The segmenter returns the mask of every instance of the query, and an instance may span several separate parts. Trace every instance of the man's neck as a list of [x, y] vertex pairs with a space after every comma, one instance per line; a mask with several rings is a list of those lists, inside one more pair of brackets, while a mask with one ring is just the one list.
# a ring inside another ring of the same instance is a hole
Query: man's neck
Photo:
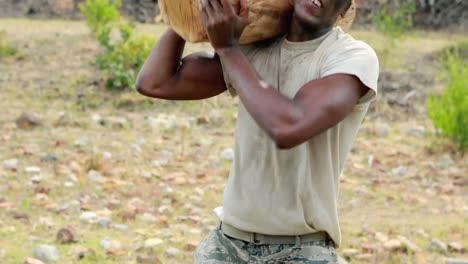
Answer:
[[301, 42], [316, 39], [324, 35], [332, 29], [331, 27], [314, 28], [308, 27], [310, 28], [305, 28], [297, 19], [295, 16], [293, 16], [290, 28], [286, 37], [288, 41], [295, 42]]

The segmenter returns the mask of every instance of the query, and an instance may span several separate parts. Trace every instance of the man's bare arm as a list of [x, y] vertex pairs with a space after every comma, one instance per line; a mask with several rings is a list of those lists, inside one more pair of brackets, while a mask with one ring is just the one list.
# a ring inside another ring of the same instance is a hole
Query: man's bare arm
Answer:
[[215, 96], [225, 91], [226, 89], [221, 65], [218, 57], [208, 53], [194, 53], [181, 60], [185, 45], [185, 41], [172, 30], [168, 29], [163, 35], [153, 49], [143, 66], [138, 76], [136, 83], [137, 91], [146, 96], [156, 98], [172, 100], [192, 100], [203, 99]]

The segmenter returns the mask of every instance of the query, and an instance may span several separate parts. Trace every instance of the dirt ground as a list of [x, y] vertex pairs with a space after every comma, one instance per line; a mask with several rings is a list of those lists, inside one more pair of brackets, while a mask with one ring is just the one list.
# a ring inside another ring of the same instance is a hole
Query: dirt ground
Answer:
[[[14, 56], [0, 59], [0, 263], [24, 263], [38, 245], [45, 244], [57, 248], [61, 258], [55, 263], [190, 263], [194, 248], [217, 222], [212, 210], [220, 204], [230, 165], [228, 148], [232, 148], [237, 101], [226, 94], [206, 101], [190, 102], [171, 102], [146, 99], [133, 91], [114, 93], [106, 91], [98, 71], [91, 63], [99, 49], [83, 22], [39, 21], [4, 19], [0, 21], [0, 30], [19, 52]], [[443, 49], [468, 38], [457, 33], [413, 32], [400, 42], [386, 61], [381, 77], [380, 94], [366, 118], [341, 178], [340, 215], [343, 239], [339, 254], [351, 263], [444, 263], [447, 258], [467, 259], [468, 237], [468, 156], [457, 152], [454, 146], [438, 138], [426, 114], [424, 105], [427, 95], [443, 88], [436, 78], [439, 72], [438, 58]], [[380, 34], [368, 31], [354, 31], [352, 35], [369, 43], [382, 55], [385, 40]], [[22, 129], [15, 121], [23, 112], [35, 116], [40, 124]], [[57, 232], [65, 227], [78, 242], [61, 244], [56, 238]], [[138, 30], [159, 35], [165, 27], [156, 25], [143, 25]], [[202, 44], [189, 46], [189, 52], [210, 48]]]

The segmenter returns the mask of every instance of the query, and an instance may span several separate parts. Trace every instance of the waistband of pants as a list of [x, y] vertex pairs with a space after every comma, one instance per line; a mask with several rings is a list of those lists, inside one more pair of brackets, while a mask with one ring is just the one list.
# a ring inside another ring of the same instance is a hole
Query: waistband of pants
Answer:
[[301, 243], [319, 241], [327, 241], [331, 240], [327, 232], [321, 231], [309, 234], [294, 236], [272, 235], [267, 235], [249, 232], [238, 229], [224, 222], [220, 222], [219, 229], [227, 236], [257, 245], [263, 245], [286, 244], [291, 244], [300, 245]]

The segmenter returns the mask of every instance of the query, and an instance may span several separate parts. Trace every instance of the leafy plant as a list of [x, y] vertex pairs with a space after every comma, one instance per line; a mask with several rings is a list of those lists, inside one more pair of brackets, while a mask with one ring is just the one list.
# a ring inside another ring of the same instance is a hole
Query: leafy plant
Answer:
[[413, 27], [413, 23], [412, 16], [416, 9], [415, 3], [411, 0], [404, 0], [403, 2], [399, 0], [395, 0], [394, 4], [394, 8], [391, 10], [384, 6], [374, 17], [374, 21], [376, 25], [377, 30], [383, 34], [385, 38], [385, 45], [383, 53], [382, 62], [383, 67], [381, 68], [386, 68], [387, 59], [390, 53], [391, 49], [396, 46], [396, 41], [402, 38], [405, 32], [409, 30]]
[[[155, 37], [148, 35], [134, 35], [134, 26], [122, 20], [119, 12], [120, 0], [111, 1], [109, 0], [88, 0], [80, 6], [80, 10], [86, 18], [87, 24], [93, 35], [104, 48], [104, 51], [97, 56], [95, 62], [98, 67], [103, 73], [108, 89], [113, 90], [122, 90], [132, 86], [139, 70], [142, 66], [152, 47], [155, 41]], [[112, 39], [112, 32], [118, 29], [119, 35], [116, 39]]]
[[430, 96], [427, 101], [427, 111], [429, 116], [432, 120], [435, 127], [441, 130], [444, 135], [454, 140], [462, 151], [468, 149], [468, 62], [461, 57], [458, 47], [453, 50], [448, 50], [446, 54], [442, 59], [443, 65], [443, 72], [446, 76], [442, 79], [446, 87], [439, 96]]

